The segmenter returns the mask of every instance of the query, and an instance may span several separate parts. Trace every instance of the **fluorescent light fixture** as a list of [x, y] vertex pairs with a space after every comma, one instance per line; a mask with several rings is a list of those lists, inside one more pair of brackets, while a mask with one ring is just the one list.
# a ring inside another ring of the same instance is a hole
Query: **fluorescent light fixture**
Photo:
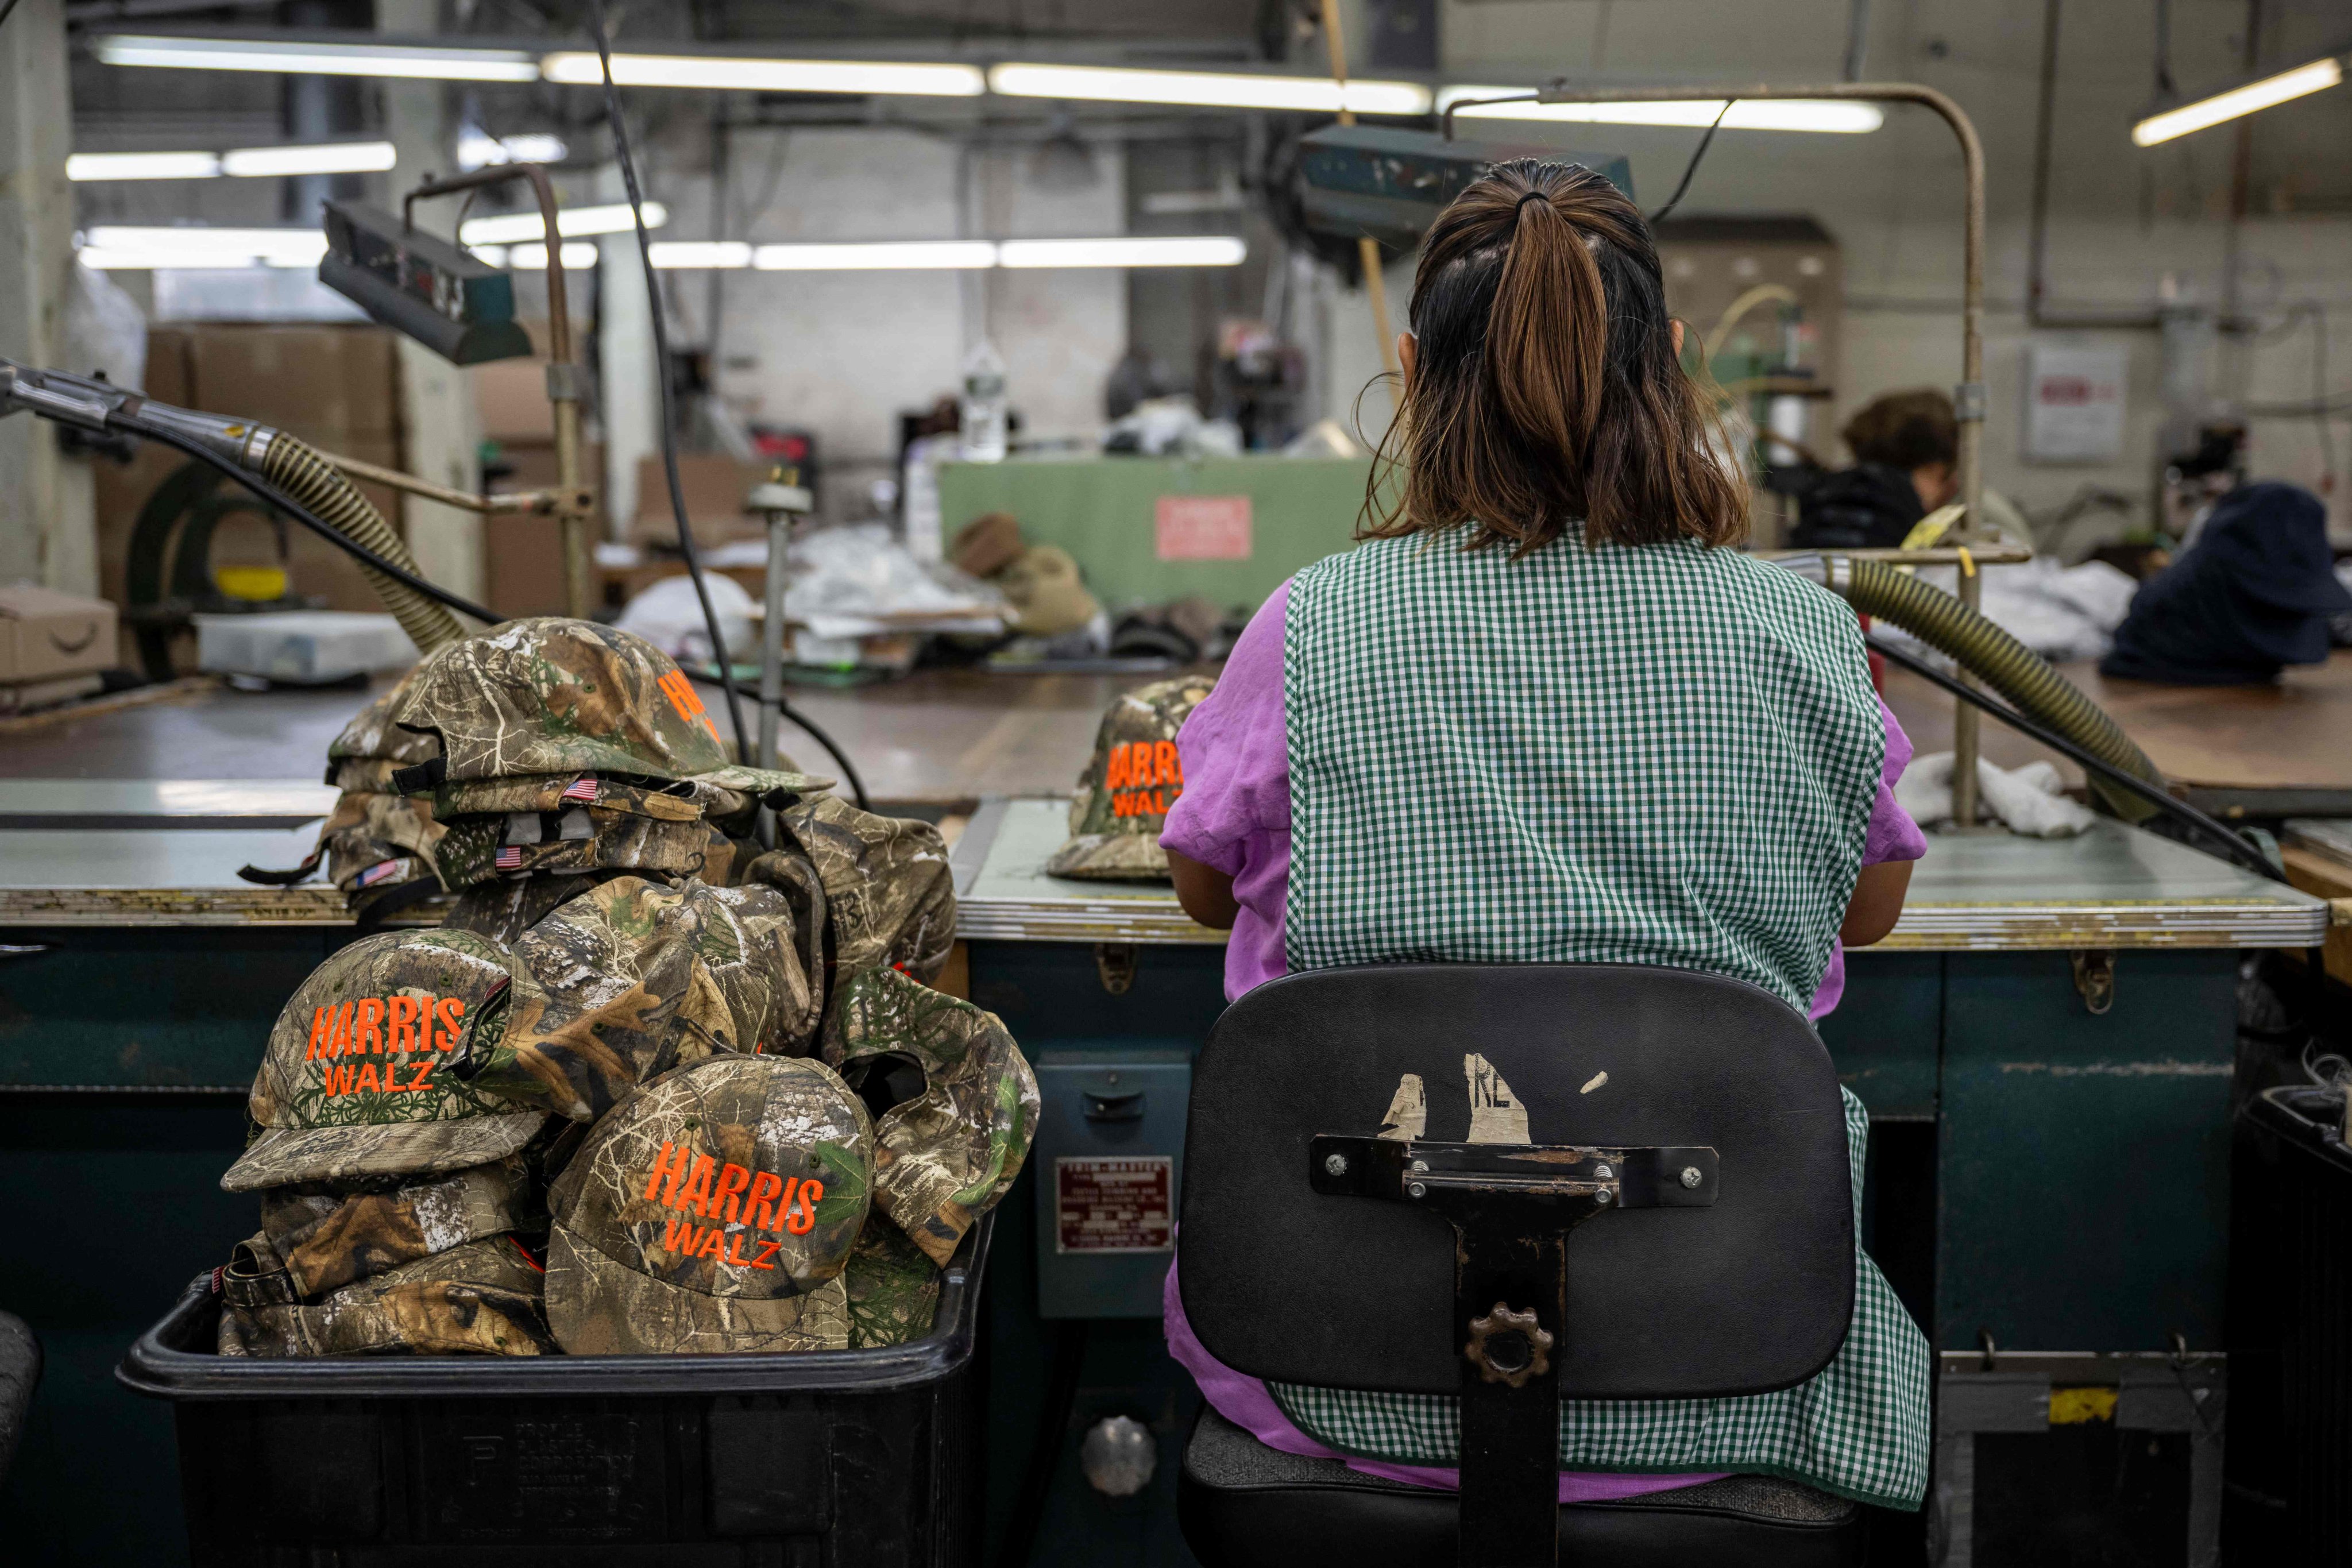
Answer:
[[561, 138], [549, 134], [526, 133], [499, 139], [492, 137], [470, 125], [460, 132], [456, 153], [461, 169], [469, 172], [482, 167], [512, 163], [558, 163], [568, 153], [568, 146]]
[[328, 247], [325, 234], [319, 229], [99, 226], [86, 232], [77, 257], [88, 267], [113, 269], [237, 268], [257, 265], [293, 268], [316, 268]]
[[2150, 146], [2341, 84], [2344, 79], [2344, 57], [2335, 55], [2142, 119], [2133, 127], [2132, 139], [2138, 146]]
[[761, 270], [972, 269], [994, 266], [998, 247], [990, 241], [901, 241], [898, 242], [769, 244], [757, 247], [752, 257], [752, 268]]
[[[472, 219], [461, 226], [460, 241], [468, 246], [544, 241], [544, 225], [539, 211], [529, 211]], [[557, 216], [558, 234], [569, 238], [633, 231], [635, 226], [630, 206], [625, 203], [593, 206], [560, 208]], [[662, 203], [648, 201], [643, 204], [645, 225], [650, 231], [667, 224], [667, 213]]]
[[438, 47], [408, 44], [112, 34], [98, 37], [92, 53], [102, 63], [119, 66], [456, 80], [522, 82], [539, 79], [539, 62], [530, 53], [513, 49]]
[[1323, 78], [1264, 74], [1204, 72], [1064, 65], [1015, 63], [994, 66], [988, 73], [989, 87], [1001, 95], [1033, 98], [1169, 104], [1216, 108], [1333, 113], [1343, 108], [1363, 114], [1414, 116], [1431, 112], [1432, 89], [1412, 82], [1357, 79], [1348, 82], [1344, 102], [1337, 83]]
[[1555, 103], [1523, 101], [1481, 104], [1471, 101], [1533, 91], [1528, 87], [1447, 86], [1438, 95], [1439, 110], [1458, 102], [1457, 119], [1500, 119], [1541, 121], [1706, 128], [1722, 113], [1724, 129], [1847, 133], [1864, 133], [1880, 129], [1885, 114], [1876, 104], [1842, 100], [1739, 100], [1725, 113], [1723, 99]]
[[1223, 267], [1239, 264], [1246, 256], [1245, 241], [1234, 236], [1135, 237], [1090, 239], [1005, 240], [999, 247], [999, 265], [1010, 268], [1078, 268]]
[[[491, 262], [518, 270], [546, 270], [548, 261], [546, 246], [542, 243], [517, 244], [507, 251], [503, 260]], [[564, 242], [560, 257], [567, 271], [586, 271], [595, 267], [599, 258], [598, 247], [586, 241]], [[492, 246], [476, 253], [488, 262], [497, 248]]]
[[209, 179], [221, 174], [221, 154], [210, 152], [185, 152], [178, 153], [74, 153], [67, 161], [67, 178], [73, 182]]
[[745, 242], [708, 241], [668, 241], [654, 243], [649, 247], [650, 261], [656, 269], [741, 269], [752, 265], [752, 247]]
[[[968, 97], [983, 93], [987, 85], [981, 69], [969, 64], [750, 58], [727, 56], [616, 54], [612, 57], [612, 77], [616, 85], [787, 92]], [[604, 79], [599, 57], [592, 52], [557, 52], [543, 58], [540, 69], [547, 81], [567, 84], [596, 84]]]
[[396, 166], [396, 146], [389, 141], [267, 147], [233, 150], [221, 156], [222, 172], [230, 177], [257, 177], [385, 172]]
[[68, 159], [68, 179], [78, 182], [257, 177], [390, 171], [396, 164], [396, 149], [391, 142], [277, 146], [235, 150], [223, 153], [214, 152], [76, 153]]

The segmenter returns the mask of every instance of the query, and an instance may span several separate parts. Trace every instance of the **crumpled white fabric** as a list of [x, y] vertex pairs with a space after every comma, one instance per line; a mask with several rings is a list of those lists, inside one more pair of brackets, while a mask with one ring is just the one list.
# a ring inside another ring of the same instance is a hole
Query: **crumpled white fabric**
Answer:
[[[1999, 820], [2017, 835], [2047, 838], [2071, 837], [2086, 830], [2094, 819], [2093, 812], [2063, 794], [2062, 781], [2053, 763], [2039, 760], [2015, 771], [2004, 770], [1979, 757], [1978, 763], [1979, 820]], [[1952, 820], [1952, 784], [1955, 754], [1948, 751], [1915, 757], [1895, 786], [1895, 800], [1924, 828]]]

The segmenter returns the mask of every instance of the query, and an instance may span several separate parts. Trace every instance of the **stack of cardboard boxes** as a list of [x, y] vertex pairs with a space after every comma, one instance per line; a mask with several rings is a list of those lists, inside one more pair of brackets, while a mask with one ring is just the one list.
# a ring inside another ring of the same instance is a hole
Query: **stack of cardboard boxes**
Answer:
[[[289, 432], [324, 452], [392, 468], [404, 468], [398, 362], [392, 332], [372, 326], [236, 324], [161, 326], [151, 330], [143, 392], [159, 402], [240, 417]], [[159, 484], [187, 461], [179, 453], [150, 443], [128, 466], [101, 460], [97, 464], [96, 490], [101, 593], [127, 610], [125, 572], [139, 513]], [[373, 612], [383, 605], [347, 554], [289, 521], [283, 560], [289, 594], [314, 596], [330, 608]], [[212, 566], [278, 564], [275, 532], [251, 513], [226, 518], [214, 538]], [[362, 486], [365, 494], [396, 530], [404, 526], [396, 495], [379, 487]], [[193, 668], [193, 638], [175, 643], [175, 656]], [[103, 662], [137, 665], [136, 652], [127, 647]]]

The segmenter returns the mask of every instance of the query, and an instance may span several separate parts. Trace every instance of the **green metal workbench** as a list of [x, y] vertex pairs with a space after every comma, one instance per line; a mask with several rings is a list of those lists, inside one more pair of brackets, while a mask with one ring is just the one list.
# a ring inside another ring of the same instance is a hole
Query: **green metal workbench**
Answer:
[[[2239, 962], [2248, 948], [2314, 946], [2326, 933], [2326, 905], [2147, 834], [2104, 822], [2072, 842], [1974, 837], [1933, 839], [1895, 935], [1851, 959], [1845, 1003], [1822, 1026], [1842, 1072], [1874, 1117], [1866, 1240], [1945, 1357], [1945, 1383], [1980, 1377], [1989, 1338], [2003, 1376], [2033, 1378], [2037, 1358], [2219, 1352], [2226, 1249], [2228, 1123]], [[0, 1304], [35, 1324], [49, 1365], [23, 1452], [0, 1494], [0, 1535], [12, 1563], [184, 1559], [169, 1413], [113, 1386], [112, 1363], [192, 1276], [253, 1228], [252, 1204], [215, 1186], [244, 1139], [243, 1098], [272, 1018], [300, 979], [353, 931], [331, 889], [255, 888], [235, 878], [238, 865], [290, 866], [311, 842], [296, 784], [139, 795], [0, 784], [0, 1191], [56, 1197], [0, 1271]], [[1067, 827], [1064, 801], [985, 803], [954, 850], [971, 995], [1003, 1016], [1031, 1055], [1193, 1051], [1222, 1008], [1222, 935], [1191, 923], [1165, 888], [1060, 882], [1042, 870]], [[1100, 1498], [1065, 1457], [1049, 1496], [1038, 1562], [1187, 1562], [1170, 1521], [1177, 1442], [1195, 1398], [1146, 1317], [1088, 1323], [1068, 1445], [1098, 1415], [1130, 1414], [1162, 1434], [1160, 1475], [1139, 1498]], [[988, 1290], [992, 1539], [1004, 1530], [1056, 1351], [1071, 1355], [1076, 1328], [1038, 1317], [1031, 1176], [1004, 1205]], [[146, 1478], [125, 1507], [123, 1478]]]

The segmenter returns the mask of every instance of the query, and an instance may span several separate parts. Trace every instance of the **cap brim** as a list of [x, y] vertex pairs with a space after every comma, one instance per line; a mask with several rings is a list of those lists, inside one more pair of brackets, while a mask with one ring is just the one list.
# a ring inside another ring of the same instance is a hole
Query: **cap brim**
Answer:
[[294, 1183], [394, 1175], [434, 1175], [504, 1158], [527, 1146], [548, 1119], [543, 1112], [532, 1111], [424, 1121], [310, 1128], [275, 1128], [265, 1131], [221, 1178], [220, 1186], [227, 1192], [249, 1192]]
[[1168, 859], [1155, 836], [1141, 834], [1096, 834], [1073, 837], [1047, 860], [1045, 869], [1051, 876], [1085, 879], [1132, 880], [1171, 879]]
[[804, 1293], [770, 1299], [712, 1295], [667, 1283], [614, 1260], [557, 1222], [551, 1227], [544, 1301], [551, 1332], [567, 1354], [794, 1352], [848, 1349], [849, 1323], [845, 1284], [838, 1276]]

